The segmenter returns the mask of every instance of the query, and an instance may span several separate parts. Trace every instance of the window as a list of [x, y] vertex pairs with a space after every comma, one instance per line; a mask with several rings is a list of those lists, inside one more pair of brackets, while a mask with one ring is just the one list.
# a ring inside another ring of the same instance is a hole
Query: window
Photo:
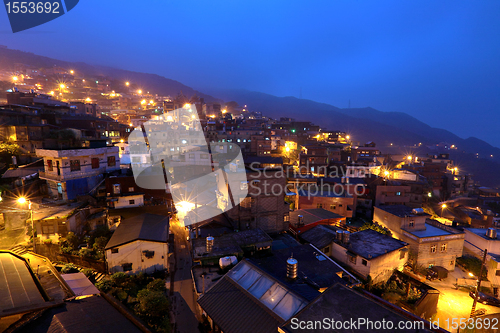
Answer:
[[322, 252], [326, 254], [329, 253], [330, 249], [330, 247], [328, 246], [324, 248]]
[[124, 263], [126, 264], [122, 264], [123, 271], [131, 271], [132, 269], [132, 263]]
[[155, 251], [143, 251], [144, 256], [149, 259], [153, 258], [155, 253]]
[[47, 160], [47, 171], [53, 171], [53, 161], [51, 160]]
[[289, 214], [284, 214], [284, 222], [289, 222], [290, 221], [290, 217]]
[[72, 172], [75, 171], [80, 171], [81, 169], [80, 164], [80, 160], [70, 160], [70, 169]]
[[367, 266], [367, 260], [363, 259], [362, 260], [362, 265]]
[[135, 188], [133, 187], [129, 187], [128, 190], [130, 192], [134, 192], [135, 190]]
[[330, 210], [335, 210], [336, 209], [336, 205], [330, 205]]
[[500, 276], [500, 270], [496, 270], [496, 276]]
[[400, 191], [396, 192], [395, 196], [396, 195], [397, 196], [401, 196], [401, 192]]
[[349, 263], [350, 261], [351, 263], [356, 264], [356, 257], [357, 256], [353, 255], [348, 254]]
[[442, 244], [441, 247], [441, 252], [446, 252], [447, 250], [447, 244]]
[[437, 251], [437, 245], [432, 245], [430, 248], [430, 252], [432, 253], [436, 253]]
[[119, 249], [117, 248], [112, 248], [111, 251], [111, 253], [115, 254], [119, 252]]
[[120, 184], [113, 184], [113, 194], [120, 194], [121, 190]]
[[116, 165], [116, 161], [115, 156], [108, 156], [107, 160], [108, 162], [108, 167], [112, 167]]
[[400, 260], [405, 258], [406, 252], [404, 251], [400, 251]]
[[323, 208], [323, 205], [320, 203], [318, 203], [317, 206], [317, 208]]
[[96, 169], [99, 168], [100, 165], [99, 158], [92, 158], [91, 161], [92, 169]]
[[135, 204], [135, 200], [129, 200], [129, 204], [131, 205]]
[[415, 221], [411, 220], [409, 222], [409, 227], [414, 227], [414, 222]]
[[53, 234], [55, 233], [54, 229], [54, 225], [51, 223], [43, 223], [42, 226], [42, 234]]

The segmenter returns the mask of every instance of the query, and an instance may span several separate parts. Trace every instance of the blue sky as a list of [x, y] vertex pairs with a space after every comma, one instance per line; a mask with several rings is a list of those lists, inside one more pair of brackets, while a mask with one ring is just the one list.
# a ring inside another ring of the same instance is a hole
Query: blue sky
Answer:
[[200, 90], [207, 88], [242, 88], [283, 96], [299, 96], [302, 87], [302, 97], [346, 108], [350, 99], [352, 108], [369, 106], [384, 111], [400, 111], [405, 112], [433, 126], [447, 129], [462, 137], [475, 136], [500, 147], [500, 19], [500, 1], [277, 1], [240, 0], [222, 1], [153, 1], [107, 1], [82, 0], [71, 12], [51, 22], [24, 32], [12, 34], [5, 11], [0, 10], [0, 43], [8, 47], [69, 61], [80, 61], [163, 75]]

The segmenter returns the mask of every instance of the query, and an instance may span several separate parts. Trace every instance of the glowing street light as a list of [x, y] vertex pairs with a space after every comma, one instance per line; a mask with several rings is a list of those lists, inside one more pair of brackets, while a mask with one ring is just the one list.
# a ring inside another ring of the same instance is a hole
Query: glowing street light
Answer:
[[443, 210], [444, 209], [447, 208], [447, 204], [445, 203], [444, 202], [441, 206]]
[[412, 160], [412, 156], [410, 155], [406, 158], [410, 161]]
[[346, 135], [346, 139], [349, 140], [350, 140], [350, 135]]
[[124, 83], [126, 84], [125, 85], [128, 87], [130, 84], [128, 81]]
[[54, 91], [50, 91], [49, 94], [53, 96], [54, 96], [55, 92]]
[[70, 70], [70, 74], [74, 74], [74, 70]]
[[384, 171], [384, 173], [385, 177], [389, 176], [390, 172], [389, 174], [389, 171], [385, 170], [387, 171]]
[[471, 277], [474, 277], [474, 274], [471, 272], [470, 272], [467, 274]]
[[192, 106], [191, 105], [190, 103], [186, 103], [184, 106], [184, 108], [188, 109]]
[[18, 203], [21, 204], [25, 204], [27, 200], [26, 199], [25, 197], [19, 197], [17, 200]]
[[290, 152], [290, 147], [286, 146], [285, 149], [286, 152]]
[[138, 94], [142, 94], [142, 90], [139, 89], [137, 92]]
[[147, 103], [145, 99], [144, 98], [141, 102], [140, 101], [141, 105], [145, 105]]
[[84, 100], [89, 103], [90, 102], [92, 102], [92, 100], [88, 97]]
[[17, 76], [13, 76], [12, 79], [15, 83], [16, 82], [18, 81], [18, 77]]
[[65, 85], [62, 83], [59, 85], [60, 89], [65, 89]]

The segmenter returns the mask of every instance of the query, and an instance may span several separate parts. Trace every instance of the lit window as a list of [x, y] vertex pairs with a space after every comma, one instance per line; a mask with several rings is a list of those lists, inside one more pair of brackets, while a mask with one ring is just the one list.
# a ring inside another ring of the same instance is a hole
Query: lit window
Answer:
[[436, 245], [432, 245], [430, 248], [430, 252], [432, 253], [436, 253], [437, 251], [437, 246]]
[[447, 244], [442, 244], [441, 247], [441, 252], [446, 252], [447, 250]]

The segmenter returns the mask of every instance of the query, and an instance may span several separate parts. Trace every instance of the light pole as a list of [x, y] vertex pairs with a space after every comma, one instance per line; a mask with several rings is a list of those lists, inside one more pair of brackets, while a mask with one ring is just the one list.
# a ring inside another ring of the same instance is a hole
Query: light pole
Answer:
[[35, 230], [34, 226], [33, 215], [32, 204], [30, 200], [28, 200], [24, 197], [20, 197], [16, 200], [19, 204], [23, 204], [28, 203], [28, 208], [30, 212], [30, 219], [32, 230], [33, 248], [33, 252], [36, 253], [36, 247]]

